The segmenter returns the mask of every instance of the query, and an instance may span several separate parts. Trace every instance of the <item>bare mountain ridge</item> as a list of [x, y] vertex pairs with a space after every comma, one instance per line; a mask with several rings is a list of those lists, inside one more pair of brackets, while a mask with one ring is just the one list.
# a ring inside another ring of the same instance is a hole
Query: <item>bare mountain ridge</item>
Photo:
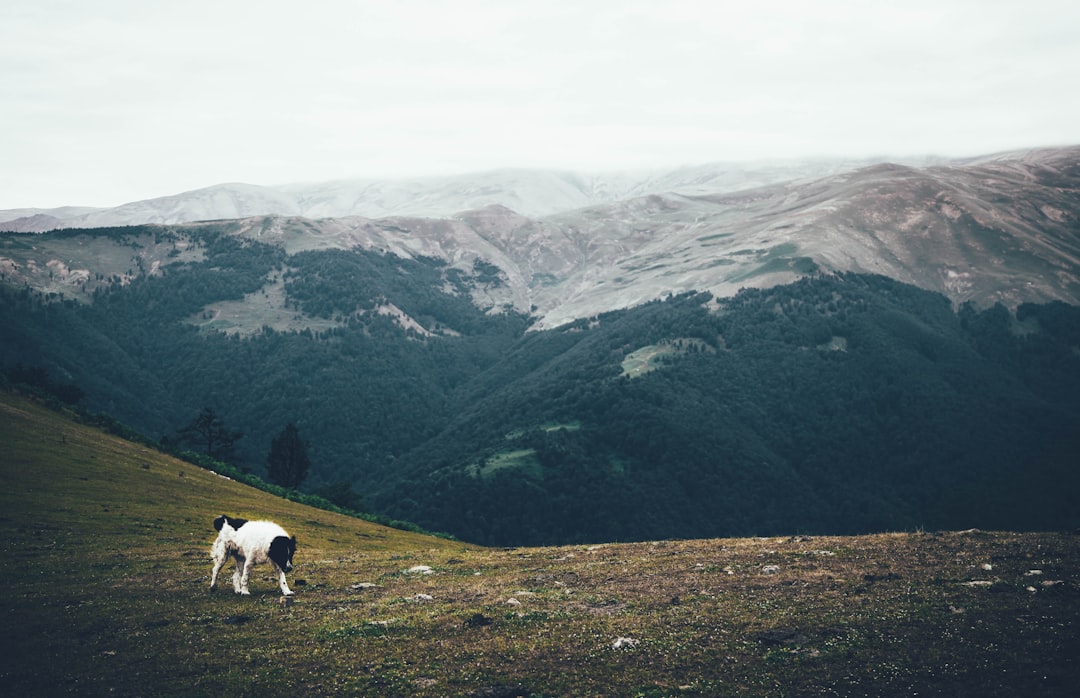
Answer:
[[[476, 284], [471, 291], [478, 305], [495, 309], [511, 306], [538, 316], [537, 327], [549, 327], [688, 290], [708, 290], [725, 297], [744, 287], [769, 287], [815, 272], [873, 272], [945, 294], [956, 303], [971, 301], [980, 306], [1059, 300], [1080, 305], [1080, 146], [990, 156], [958, 164], [921, 167], [887, 164], [738, 191], [652, 194], [534, 218], [497, 204], [443, 218], [353, 216], [313, 220], [297, 216], [254, 216], [236, 220], [236, 233], [285, 247], [289, 251], [326, 248], [378, 250], [406, 257], [435, 257], [470, 272], [479, 261], [499, 267], [499, 282]], [[63, 254], [42, 249], [34, 269], [50, 271], [50, 279], [24, 280], [36, 287], [57, 291], [65, 279], [91, 279], [98, 270], [69, 246]], [[139, 265], [150, 270], [189, 257], [158, 248]], [[0, 259], [14, 280], [18, 259], [6, 259], [0, 249]]]
[[849, 271], [878, 273], [945, 294], [955, 302], [973, 301], [980, 306], [1056, 300], [1080, 304], [1080, 147], [1024, 152], [1013, 158], [992, 157], [962, 166], [915, 167], [882, 164], [813, 180], [776, 184], [751, 190], [705, 195], [655, 194], [540, 218], [529, 218], [502, 206], [491, 206], [445, 219], [394, 217], [372, 220], [353, 217], [302, 223], [306, 233], [296, 230], [297, 221], [250, 220], [249, 229], [274, 229], [281, 242], [294, 249], [331, 246], [386, 250], [402, 256], [431, 255], [468, 269], [480, 258], [503, 269], [505, 284], [499, 289], [484, 289], [484, 303], [536, 310], [543, 328], [688, 290], [708, 290], [725, 297], [744, 287], [765, 287], [788, 282], [808, 273]]
[[56, 209], [16, 209], [0, 212], [0, 229], [27, 232], [41, 232], [57, 228], [106, 227], [147, 224], [177, 224], [202, 220], [229, 219], [260, 215], [300, 216], [313, 219], [350, 216], [377, 218], [400, 215], [440, 217], [497, 203], [534, 218], [661, 191], [697, 194], [750, 188], [775, 182], [826, 175], [870, 164], [873, 160], [821, 160], [807, 161], [747, 163], [715, 163], [654, 172], [593, 174], [541, 170], [507, 169], [453, 176], [382, 180], [361, 179], [269, 186], [238, 183], [220, 184], [177, 194], [123, 204], [112, 208], [67, 207]]

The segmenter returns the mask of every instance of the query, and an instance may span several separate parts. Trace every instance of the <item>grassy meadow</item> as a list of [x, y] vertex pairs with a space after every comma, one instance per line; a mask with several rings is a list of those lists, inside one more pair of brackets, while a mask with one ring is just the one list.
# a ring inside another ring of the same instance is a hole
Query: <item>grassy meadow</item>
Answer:
[[[1074, 533], [922, 532], [843, 537], [803, 536], [586, 545], [551, 548], [489, 549], [385, 527], [285, 501], [135, 444], [77, 424], [34, 403], [0, 391], [0, 532], [6, 564], [0, 602], [3, 621], [0, 682], [8, 695], [199, 696], [203, 695], [536, 696], [1073, 695], [1080, 676], [1080, 536]], [[213, 518], [220, 513], [277, 520], [300, 540], [290, 584], [297, 595], [286, 604], [264, 565], [255, 569], [249, 598], [231, 593], [231, 562], [216, 593], [208, 589]]]

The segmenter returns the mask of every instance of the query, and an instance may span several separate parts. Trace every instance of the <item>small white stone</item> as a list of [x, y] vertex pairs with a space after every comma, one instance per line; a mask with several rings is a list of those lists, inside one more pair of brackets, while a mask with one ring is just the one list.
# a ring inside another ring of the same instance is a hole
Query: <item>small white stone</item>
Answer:
[[430, 566], [422, 565], [416, 565], [404, 571], [409, 574], [421, 574], [426, 575], [433, 574], [433, 570]]
[[378, 586], [377, 584], [369, 582], [362, 582], [350, 586], [350, 589], [357, 590], [361, 590], [365, 589], [374, 588]]
[[612, 648], [616, 650], [632, 648], [640, 644], [640, 641], [636, 639], [627, 637], [619, 637], [612, 643]]

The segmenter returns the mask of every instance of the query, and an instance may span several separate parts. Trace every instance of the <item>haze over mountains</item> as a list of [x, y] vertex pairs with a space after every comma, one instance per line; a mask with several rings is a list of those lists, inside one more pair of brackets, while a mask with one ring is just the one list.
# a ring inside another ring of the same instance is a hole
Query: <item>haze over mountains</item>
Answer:
[[[646, 172], [591, 174], [549, 170], [507, 169], [451, 176], [379, 180], [363, 179], [267, 186], [239, 183], [226, 183], [108, 208], [70, 206], [56, 209], [25, 208], [0, 211], [1, 228], [35, 233], [57, 228], [183, 223], [201, 220], [227, 219], [261, 215], [300, 216], [310, 218], [357, 216], [373, 218], [398, 215], [441, 217], [494, 204], [505, 206], [523, 215], [535, 217], [656, 193], [702, 194], [747, 189], [783, 181], [822, 176], [873, 164], [879, 160], [823, 160], [813, 161], [742, 163], [717, 163]], [[920, 158], [907, 164], [925, 164], [930, 158]]]
[[[923, 166], [842, 161], [748, 167], [702, 166], [646, 176], [586, 176], [542, 171], [502, 171], [469, 176], [380, 182], [342, 182], [272, 188], [249, 185], [223, 185], [88, 213], [78, 209], [38, 212], [1, 224], [0, 228], [28, 231], [52, 228], [181, 223], [197, 220], [238, 219], [236, 233], [283, 245], [291, 251], [328, 248], [384, 250], [405, 257], [430, 256], [471, 273], [477, 263], [497, 266], [499, 277], [472, 289], [474, 300], [484, 308], [512, 307], [537, 317], [537, 327], [550, 327], [608, 310], [630, 306], [682, 291], [707, 290], [723, 298], [744, 287], [769, 287], [814, 272], [851, 271], [877, 273], [982, 306], [1056, 300], [1080, 304], [1080, 242], [1077, 238], [1080, 147], [1039, 149]], [[58, 259], [64, 270], [42, 257], [35, 268], [50, 271], [48, 280], [23, 267], [21, 274], [32, 287], [62, 292], [67, 272], [74, 281], [98, 271], [73, 258]], [[147, 268], [169, 264], [168, 249], [142, 260]]]

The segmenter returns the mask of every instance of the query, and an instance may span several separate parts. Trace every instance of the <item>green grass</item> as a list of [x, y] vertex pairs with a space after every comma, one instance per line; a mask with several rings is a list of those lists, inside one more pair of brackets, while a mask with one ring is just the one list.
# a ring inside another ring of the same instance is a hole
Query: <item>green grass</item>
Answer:
[[[537, 427], [536, 428], [547, 433], [562, 431], [572, 432], [580, 430], [581, 426], [580, 422], [574, 421], [572, 422], [554, 423], [544, 424]], [[525, 435], [530, 430], [524, 429], [516, 429], [504, 435], [507, 440], [511, 440], [519, 438]]]
[[295, 309], [287, 308], [285, 283], [281, 272], [275, 271], [268, 277], [265, 285], [257, 291], [246, 294], [242, 300], [219, 301], [206, 306], [199, 312], [188, 318], [187, 322], [207, 331], [218, 331], [241, 336], [250, 336], [260, 332], [267, 326], [279, 332], [310, 330], [314, 332], [322, 332], [343, 326], [343, 322], [309, 316]]
[[676, 338], [657, 345], [649, 345], [628, 353], [621, 363], [622, 375], [632, 378], [636, 378], [652, 371], [663, 367], [665, 360], [683, 355], [692, 350], [699, 351], [707, 351], [712, 349], [699, 338]]
[[486, 478], [501, 470], [513, 469], [522, 470], [530, 474], [538, 476], [542, 475], [542, 469], [537, 458], [535, 449], [518, 449], [498, 452], [485, 459], [482, 463], [473, 464], [467, 468], [467, 472], [476, 477]]
[[[0, 522], [6, 571], [0, 607], [5, 623], [0, 679], [8, 695], [209, 695], [534, 696], [1071, 695], [1080, 676], [1080, 535], [1048, 533], [961, 532], [681, 541], [517, 549], [487, 549], [384, 527], [289, 502], [70, 421], [27, 401], [0, 392]], [[219, 513], [276, 519], [301, 542], [289, 581], [297, 595], [287, 606], [263, 567], [256, 570], [250, 598], [208, 589], [212, 518]], [[408, 573], [415, 564], [431, 566], [432, 574]], [[621, 649], [612, 648], [620, 636], [636, 641]]]

